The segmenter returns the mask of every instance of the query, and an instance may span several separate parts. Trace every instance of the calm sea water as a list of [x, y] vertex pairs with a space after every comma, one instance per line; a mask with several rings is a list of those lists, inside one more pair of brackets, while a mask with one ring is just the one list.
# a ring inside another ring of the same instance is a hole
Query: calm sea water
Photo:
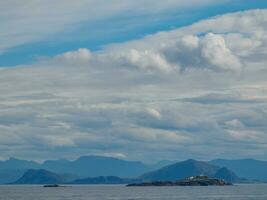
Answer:
[[145, 187], [126, 187], [122, 185], [105, 185], [77, 186], [57, 188], [44, 188], [41, 186], [0, 186], [0, 200], [175, 200], [199, 200], [197, 199], [206, 200], [267, 200], [267, 185], [261, 184], [263, 185], [241, 185], [221, 187]]

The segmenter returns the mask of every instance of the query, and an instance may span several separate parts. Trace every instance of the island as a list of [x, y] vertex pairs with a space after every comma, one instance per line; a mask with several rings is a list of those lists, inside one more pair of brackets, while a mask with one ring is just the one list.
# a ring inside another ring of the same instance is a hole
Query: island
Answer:
[[193, 176], [195, 177], [190, 177], [182, 180], [174, 181], [176, 182], [168, 181], [160, 181], [146, 182], [129, 184], [128, 183], [127, 187], [149, 186], [228, 186], [233, 184], [228, 182], [227, 182], [222, 179], [212, 178], [207, 177], [209, 176]]
[[45, 187], [50, 188], [57, 187], [62, 187], [60, 185], [56, 184], [49, 184], [42, 186]]

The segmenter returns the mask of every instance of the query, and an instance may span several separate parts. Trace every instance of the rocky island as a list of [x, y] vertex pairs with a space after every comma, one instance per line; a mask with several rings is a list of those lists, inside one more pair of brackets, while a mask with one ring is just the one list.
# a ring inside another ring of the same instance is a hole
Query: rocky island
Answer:
[[58, 187], [62, 187], [60, 185], [56, 184], [48, 184], [46, 185], [42, 186], [44, 187], [51, 188]]
[[158, 181], [148, 182], [138, 183], [128, 184], [127, 187], [131, 187], [136, 186], [136, 187], [141, 186], [228, 186], [233, 184], [220, 179], [213, 178], [209, 178], [208, 176], [194, 176], [196, 177], [191, 177], [181, 180], [179, 180], [174, 182], [170, 181]]

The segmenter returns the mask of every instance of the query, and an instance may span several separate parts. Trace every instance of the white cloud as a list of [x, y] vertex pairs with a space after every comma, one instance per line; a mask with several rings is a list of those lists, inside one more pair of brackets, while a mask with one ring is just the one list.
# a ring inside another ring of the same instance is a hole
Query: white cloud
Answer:
[[110, 153], [104, 153], [96, 154], [94, 155], [103, 156], [112, 157], [122, 159], [126, 159], [127, 157], [128, 156], [122, 153], [114, 152], [116, 153], [112, 152], [108, 152]]
[[227, 121], [226, 120], [225, 125], [231, 128], [244, 128], [244, 126], [241, 121], [237, 119], [232, 119], [234, 120]]
[[201, 43], [202, 46], [201, 51], [202, 56], [211, 64], [218, 68], [223, 70], [227, 70], [240, 71], [241, 67], [242, 67], [240, 62], [238, 58], [234, 55], [232, 53], [230, 49], [226, 46], [224, 38], [222, 36], [213, 34], [214, 33], [210, 33], [205, 36]]
[[142, 71], [158, 70], [162, 72], [168, 72], [172, 71], [173, 68], [171, 64], [166, 61], [163, 56], [159, 53], [148, 50], [143, 51], [139, 51], [134, 49], [131, 49], [130, 51], [122, 53], [118, 55], [112, 55], [114, 54], [109, 55], [111, 59], [112, 56], [114, 64], [112, 63], [114, 66], [119, 65], [127, 67], [133, 67], [137, 69], [144, 70]]
[[46, 144], [47, 144], [52, 147], [60, 147], [64, 146], [69, 147], [75, 147], [75, 143], [74, 142], [71, 138], [65, 137], [50, 136], [46, 136], [46, 135], [41, 138], [39, 138], [37, 139], [42, 141]]
[[[66, 60], [68, 56], [74, 62], [81, 62], [85, 60], [90, 66], [101, 66], [105, 68], [134, 68], [142, 71], [149, 72], [158, 71], [166, 73], [177, 73], [181, 70], [187, 70], [193, 68], [200, 69], [198, 68], [219, 71], [228, 71], [240, 74], [246, 68], [250, 68], [253, 64], [254, 70], [263, 68], [265, 62], [264, 58], [266, 51], [266, 45], [267, 39], [264, 34], [267, 30], [263, 28], [266, 23], [266, 10], [255, 10], [242, 13], [230, 14], [197, 23], [187, 27], [168, 32], [163, 32], [146, 37], [143, 39], [122, 44], [115, 44], [107, 47], [101, 52], [92, 53], [88, 50], [84, 49], [71, 52], [56, 56], [56, 58], [63, 58]], [[240, 29], [235, 29], [237, 25]]]
[[92, 55], [91, 51], [87, 49], [81, 48], [76, 51], [72, 52], [68, 52], [64, 53], [61, 55], [59, 55], [54, 58], [56, 62], [62, 62], [66, 64], [88, 64], [90, 61], [92, 57]]
[[254, 131], [238, 130], [240, 131], [232, 130], [228, 130], [228, 134], [232, 136], [235, 139], [239, 141], [255, 142], [262, 143], [260, 142], [264, 139], [262, 138], [266, 138], [267, 137], [260, 132]]
[[[50, 59], [27, 66], [2, 69], [0, 75], [0, 99], [0, 148], [3, 155], [27, 157], [42, 159], [48, 156], [63, 157], [68, 153], [70, 158], [84, 154], [95, 154], [104, 155], [110, 152], [118, 156], [126, 155], [130, 159], [143, 159], [149, 157], [160, 158], [160, 156], [177, 159], [178, 153], [185, 157], [198, 156], [202, 158], [225, 157], [230, 155], [231, 150], [238, 150], [235, 157], [246, 157], [249, 145], [254, 147], [255, 152], [267, 152], [263, 147], [266, 143], [267, 97], [266, 81], [267, 73], [265, 56], [266, 56], [266, 10], [257, 10], [223, 16], [200, 22], [191, 26], [168, 32], [164, 32], [149, 36], [141, 40], [109, 46], [99, 53], [84, 49], [65, 53]], [[253, 155], [264, 160], [263, 154]]]
[[158, 119], [161, 119], [161, 115], [159, 111], [153, 108], [147, 108], [147, 112], [152, 116]]
[[82, 64], [86, 64], [92, 66], [98, 65], [110, 68], [112, 67], [119, 68], [117, 67], [132, 68], [147, 72], [159, 71], [161, 72], [168, 73], [179, 72], [181, 68], [185, 70], [189, 68], [206, 68], [211, 70], [240, 72], [243, 66], [238, 56], [233, 53], [226, 45], [224, 37], [218, 34], [208, 33], [206, 35], [201, 37], [190, 35], [186, 35], [181, 38], [178, 37], [177, 42], [173, 44], [164, 44], [164, 41], [159, 48], [155, 48], [152, 50], [150, 46], [146, 49], [131, 49], [122, 51], [115, 49], [115, 52], [113, 52], [114, 49], [107, 51], [93, 54], [87, 49], [79, 49], [76, 51], [68, 52], [61, 55], [55, 56], [54, 60], [58, 62], [68, 63], [73, 65]]

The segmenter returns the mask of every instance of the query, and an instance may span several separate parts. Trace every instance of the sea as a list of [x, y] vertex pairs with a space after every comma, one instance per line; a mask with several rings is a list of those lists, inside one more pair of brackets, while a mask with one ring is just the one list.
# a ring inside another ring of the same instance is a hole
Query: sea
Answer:
[[189, 187], [175, 187], [177, 186], [169, 187], [127, 187], [124, 185], [75, 185], [66, 187], [52, 188], [45, 188], [39, 185], [31, 185], [33, 186], [23, 185], [18, 186], [12, 185], [4, 185], [0, 186], [0, 200], [267, 200], [267, 184], [241, 184], [243, 185], [225, 186]]

